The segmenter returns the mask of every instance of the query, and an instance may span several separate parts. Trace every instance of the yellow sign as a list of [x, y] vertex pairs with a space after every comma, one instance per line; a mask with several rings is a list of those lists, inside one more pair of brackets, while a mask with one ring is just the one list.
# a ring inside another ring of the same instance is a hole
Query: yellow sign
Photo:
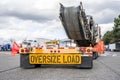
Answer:
[[69, 52], [69, 54], [67, 53], [68, 54], [64, 53], [43, 53], [45, 54], [41, 53], [37, 54], [33, 53], [34, 54], [29, 54], [29, 60], [30, 64], [81, 64], [81, 54], [73, 53], [70, 54]]

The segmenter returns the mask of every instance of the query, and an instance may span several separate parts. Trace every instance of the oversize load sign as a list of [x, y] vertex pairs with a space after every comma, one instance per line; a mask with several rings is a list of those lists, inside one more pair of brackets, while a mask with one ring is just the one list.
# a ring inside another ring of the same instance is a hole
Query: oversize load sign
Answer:
[[48, 53], [43, 53], [45, 54], [30, 54], [29, 56], [29, 60], [30, 64], [81, 64], [81, 54], [77, 54], [73, 53], [72, 55], [72, 53], [70, 54], [56, 53], [50, 53], [52, 54]]

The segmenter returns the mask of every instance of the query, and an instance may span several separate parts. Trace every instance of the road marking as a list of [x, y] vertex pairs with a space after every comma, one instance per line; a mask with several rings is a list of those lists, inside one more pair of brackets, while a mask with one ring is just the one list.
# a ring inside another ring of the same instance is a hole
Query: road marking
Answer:
[[1, 73], [13, 70], [19, 68], [19, 66], [17, 67], [11, 68], [6, 70], [0, 71], [0, 73]]
[[113, 54], [112, 56], [115, 57], [113, 56], [117, 56], [117, 54]]

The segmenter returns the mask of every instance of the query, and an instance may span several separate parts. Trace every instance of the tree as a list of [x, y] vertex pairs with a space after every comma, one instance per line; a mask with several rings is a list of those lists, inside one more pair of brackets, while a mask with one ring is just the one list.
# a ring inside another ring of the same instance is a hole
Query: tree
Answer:
[[120, 14], [118, 17], [114, 19], [114, 26], [112, 31], [108, 31], [104, 34], [103, 39], [105, 44], [113, 43], [116, 42], [120, 41]]
[[117, 19], [116, 17], [114, 20], [114, 22], [113, 33], [114, 35], [113, 36], [115, 40], [113, 41], [115, 42], [120, 40], [120, 14]]
[[114, 32], [110, 31], [108, 31], [104, 34], [103, 39], [104, 43], [107, 44], [111, 43], [112, 37], [113, 36], [112, 33]]

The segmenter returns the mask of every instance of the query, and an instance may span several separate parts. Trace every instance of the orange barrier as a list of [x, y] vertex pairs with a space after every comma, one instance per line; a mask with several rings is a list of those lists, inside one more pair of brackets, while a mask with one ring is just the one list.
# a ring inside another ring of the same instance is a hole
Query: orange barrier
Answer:
[[15, 41], [12, 46], [12, 50], [11, 55], [13, 55], [13, 56], [19, 52], [19, 47], [17, 43]]
[[95, 51], [99, 53], [104, 53], [105, 49], [105, 46], [103, 41], [101, 40], [94, 46], [93, 51]]

